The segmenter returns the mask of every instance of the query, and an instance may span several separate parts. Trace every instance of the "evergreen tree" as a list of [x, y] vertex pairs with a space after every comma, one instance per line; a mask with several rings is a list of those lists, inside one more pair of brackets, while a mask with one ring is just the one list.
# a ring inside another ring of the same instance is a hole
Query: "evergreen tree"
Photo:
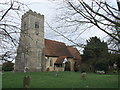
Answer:
[[88, 63], [89, 62], [90, 62], [94, 69], [93, 70], [95, 71], [100, 70], [104, 70], [105, 72], [106, 73], [107, 73], [109, 64], [108, 65], [109, 60], [108, 47], [106, 42], [105, 44], [105, 42], [100, 40], [100, 39], [95, 36], [96, 37], [93, 37], [88, 40], [87, 39], [87, 43], [84, 49], [83, 54], [84, 52], [83, 63], [84, 61]]
[[88, 40], [87, 39], [87, 44], [84, 49], [83, 51], [84, 55], [84, 60], [86, 60], [92, 58], [103, 58], [107, 57], [108, 53], [108, 47], [106, 42], [105, 44], [105, 42], [100, 40], [100, 39], [95, 36], [96, 37], [93, 37]]

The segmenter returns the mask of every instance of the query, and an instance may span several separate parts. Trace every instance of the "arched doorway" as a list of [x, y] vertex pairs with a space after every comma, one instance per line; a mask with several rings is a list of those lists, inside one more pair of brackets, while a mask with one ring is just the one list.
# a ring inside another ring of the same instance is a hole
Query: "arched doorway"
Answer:
[[69, 61], [65, 63], [65, 71], [70, 71], [70, 62]]

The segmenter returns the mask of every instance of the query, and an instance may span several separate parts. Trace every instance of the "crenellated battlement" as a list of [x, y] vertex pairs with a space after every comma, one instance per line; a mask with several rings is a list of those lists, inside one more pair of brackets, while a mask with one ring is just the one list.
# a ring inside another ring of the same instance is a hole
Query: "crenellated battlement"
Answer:
[[28, 15], [32, 15], [38, 17], [44, 17], [44, 15], [41, 15], [41, 14], [34, 11], [34, 12], [31, 10], [27, 11], [23, 16], [22, 14], [22, 19], [28, 16]]

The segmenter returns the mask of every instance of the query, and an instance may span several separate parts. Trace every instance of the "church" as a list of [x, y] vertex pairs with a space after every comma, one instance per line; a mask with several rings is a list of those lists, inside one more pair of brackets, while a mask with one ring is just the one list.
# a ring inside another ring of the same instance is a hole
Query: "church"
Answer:
[[15, 71], [18, 72], [33, 72], [50, 71], [76, 71], [78, 65], [80, 65], [81, 61], [81, 57], [79, 51], [75, 48], [71, 46], [66, 46], [65, 43], [60, 42], [52, 40], [46, 39], [44, 37], [44, 15], [42, 15], [38, 13], [34, 12], [31, 10], [30, 10], [23, 15], [22, 14], [21, 25], [21, 31], [20, 36], [19, 45], [17, 49], [17, 54], [15, 62]]

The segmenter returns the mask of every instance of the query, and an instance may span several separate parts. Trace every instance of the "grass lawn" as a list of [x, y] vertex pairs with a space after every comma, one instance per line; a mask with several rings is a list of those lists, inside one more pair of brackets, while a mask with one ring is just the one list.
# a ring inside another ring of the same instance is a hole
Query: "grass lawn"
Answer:
[[0, 90], [2, 89], [2, 72], [0, 72]]
[[25, 75], [29, 75], [31, 78], [31, 88], [118, 88], [118, 75], [102, 75], [90, 73], [87, 74], [87, 80], [82, 80], [81, 77], [81, 73], [79, 72], [60, 72], [60, 76], [57, 77], [55, 74], [57, 73], [55, 72], [48, 72], [48, 75], [47, 72], [32, 72], [22, 73], [18, 72], [20, 73], [10, 72], [4, 72], [2, 76], [2, 87], [5, 88], [22, 88], [23, 86], [23, 78]]

